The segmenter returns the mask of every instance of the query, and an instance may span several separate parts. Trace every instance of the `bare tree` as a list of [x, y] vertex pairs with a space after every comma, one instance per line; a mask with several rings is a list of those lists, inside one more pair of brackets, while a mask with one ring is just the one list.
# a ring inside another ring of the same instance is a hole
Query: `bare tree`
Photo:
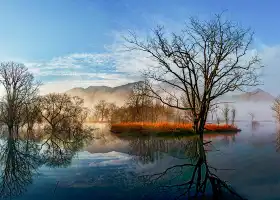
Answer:
[[23, 64], [11, 62], [0, 63], [0, 84], [4, 86], [5, 94], [1, 101], [0, 108], [1, 113], [0, 118], [1, 122], [7, 125], [10, 134], [13, 130], [18, 132], [19, 126], [23, 119], [23, 115], [25, 112], [26, 105], [30, 104], [37, 96], [38, 92], [39, 83], [36, 83], [33, 76]]
[[210, 107], [209, 112], [211, 115], [211, 120], [212, 124], [214, 121], [214, 116], [215, 114], [217, 118], [218, 105], [216, 103], [215, 105]]
[[253, 123], [255, 119], [255, 114], [253, 112], [249, 112], [249, 114], [251, 117], [251, 122]]
[[229, 118], [229, 114], [230, 110], [228, 104], [225, 104], [223, 109], [222, 110], [224, 117], [225, 122], [228, 126]]
[[133, 110], [134, 121], [141, 121], [143, 122], [147, 120], [152, 121], [150, 120], [153, 116], [151, 115], [153, 114], [152, 109], [153, 111], [153, 100], [155, 99], [148, 97], [150, 96], [149, 92], [150, 92], [147, 86], [148, 85], [143, 82], [138, 82], [138, 83], [134, 85], [132, 93], [129, 98], [128, 102], [127, 103]]
[[231, 123], [233, 126], [235, 123], [236, 113], [236, 109], [234, 108], [232, 108], [231, 112], [232, 116], [231, 120], [232, 118]]
[[22, 127], [26, 127], [27, 132], [35, 131], [33, 130], [35, 124], [39, 124], [42, 122], [42, 118], [40, 114], [40, 110], [38, 98], [33, 100], [29, 102], [28, 102], [23, 106], [22, 111], [23, 109], [22, 115], [21, 113], [22, 119], [20, 125]]
[[102, 122], [106, 117], [107, 119], [108, 113], [108, 103], [104, 100], [100, 100], [95, 106], [95, 111], [101, 120]]
[[109, 103], [108, 106], [108, 119], [110, 123], [112, 123], [115, 117], [115, 115], [114, 117], [115, 112], [118, 108], [115, 103]]
[[[151, 56], [155, 64], [143, 73], [147, 81], [147, 87], [151, 93], [151, 97], [159, 99], [163, 103], [171, 107], [184, 110], [186, 109], [182, 104], [177, 97], [178, 93], [183, 93], [193, 113], [194, 119], [194, 131], [202, 137], [204, 127], [211, 102], [220, 96], [228, 92], [238, 90], [243, 90], [250, 86], [255, 86], [260, 84], [259, 79], [260, 59], [255, 55], [250, 58], [247, 55], [253, 36], [252, 32], [248, 29], [243, 28], [229, 20], [224, 20], [221, 15], [217, 15], [214, 19], [206, 21], [191, 18], [189, 24], [179, 34], [173, 33], [166, 35], [163, 27], [160, 26], [155, 29], [152, 36], [143, 41], [139, 39], [134, 32], [125, 38], [128, 43], [127, 48], [130, 50], [142, 51]], [[172, 98], [171, 104], [165, 100], [166, 95]], [[162, 86], [163, 84], [169, 87], [169, 90]]]
[[274, 116], [279, 124], [280, 120], [280, 96], [276, 96], [278, 97], [274, 100], [272, 107], [271, 105], [271, 109], [274, 111], [275, 115]]
[[87, 117], [87, 110], [83, 106], [83, 99], [76, 97], [71, 97], [66, 94], [62, 94], [52, 93], [47, 95], [46, 95], [39, 98], [40, 115], [42, 118], [43, 123], [47, 124], [51, 132], [60, 132], [70, 133], [74, 132], [83, 128], [83, 124]]

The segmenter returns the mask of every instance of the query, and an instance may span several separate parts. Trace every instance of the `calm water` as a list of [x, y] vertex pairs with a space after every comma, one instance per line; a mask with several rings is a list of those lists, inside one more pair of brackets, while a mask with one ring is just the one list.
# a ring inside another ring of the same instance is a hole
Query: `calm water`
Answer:
[[[8, 186], [13, 190], [21, 191], [20, 195], [11, 199], [25, 200], [36, 199], [42, 200], [47, 199], [124, 199], [173, 199], [179, 192], [175, 190], [162, 190], [161, 185], [168, 185], [171, 181], [175, 183], [183, 179], [187, 180], [192, 171], [188, 167], [182, 170], [172, 171], [164, 178], [151, 185], [138, 176], [145, 174], [152, 174], [164, 171], [168, 167], [189, 162], [192, 142], [188, 139], [157, 139], [153, 138], [137, 139], [120, 139], [108, 133], [101, 125], [100, 132], [104, 133], [104, 137], [91, 141], [87, 147], [75, 154], [73, 158], [67, 151], [63, 151], [66, 155], [61, 154], [56, 159], [56, 164], [43, 165], [36, 168], [36, 154], [29, 155], [29, 160], [25, 158], [25, 153], [19, 153], [12, 159], [10, 170], [3, 171], [8, 157], [1, 160], [2, 170], [1, 189]], [[205, 138], [213, 140], [213, 145], [208, 154], [208, 160], [211, 166], [223, 169], [235, 169], [233, 170], [220, 170], [216, 172], [222, 180], [226, 180], [244, 197], [255, 200], [280, 199], [280, 155], [277, 151], [280, 146], [280, 137], [277, 133], [275, 123], [263, 123], [258, 127], [253, 129], [248, 123], [239, 123], [242, 132], [236, 135], [220, 136], [214, 136]], [[16, 174], [15, 177], [9, 174]], [[5, 181], [2, 180], [5, 174]], [[6, 143], [2, 140], [1, 144]]]

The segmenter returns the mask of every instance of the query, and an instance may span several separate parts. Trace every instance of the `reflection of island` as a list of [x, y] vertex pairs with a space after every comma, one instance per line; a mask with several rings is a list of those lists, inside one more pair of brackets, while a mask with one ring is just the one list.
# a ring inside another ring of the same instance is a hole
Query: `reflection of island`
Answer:
[[[144, 164], [151, 162], [154, 162], [162, 158], [163, 153], [168, 154], [173, 157], [184, 159], [192, 159], [197, 157], [197, 142], [198, 138], [195, 136], [191, 137], [187, 137], [169, 138], [153, 137], [137, 138], [133, 137], [122, 140], [130, 141], [129, 142], [130, 149], [128, 153], [137, 156], [137, 159]], [[205, 134], [204, 139], [209, 140], [213, 138], [219, 139], [225, 144], [229, 144], [230, 141], [235, 142], [235, 134], [231, 133], [224, 134]], [[207, 150], [211, 150], [211, 146], [207, 146]]]
[[192, 158], [196, 156], [195, 154], [196, 148], [196, 143], [197, 137], [187, 137], [174, 139], [170, 139], [156, 138], [151, 137], [149, 138], [134, 138], [129, 140], [130, 150], [129, 154], [135, 155], [140, 162], [144, 164], [151, 162], [154, 162], [162, 158], [164, 153], [168, 154], [174, 157], [181, 158], [186, 158], [186, 154], [188, 158]]
[[206, 134], [204, 135], [204, 139], [209, 140], [211, 140], [215, 138], [215, 140], [220, 141], [225, 145], [230, 145], [228, 144], [235, 143], [236, 141], [236, 137], [237, 133], [227, 133], [223, 134]]
[[107, 153], [113, 151], [121, 152], [123, 153], [127, 153], [128, 151], [129, 145], [128, 141], [122, 140], [110, 132], [110, 126], [107, 125], [109, 124], [99, 123], [92, 124], [94, 123], [92, 123], [87, 124], [92, 127], [98, 129], [93, 132], [94, 140], [84, 149], [87, 151], [91, 153]]
[[174, 191], [177, 198], [200, 199], [206, 199], [210, 195], [212, 199], [234, 199], [228, 196], [233, 196], [238, 198], [236, 199], [244, 199], [214, 173], [218, 170], [214, 167], [209, 165], [207, 158], [207, 151], [209, 151], [210, 141], [207, 141], [196, 136], [192, 137], [187, 137], [176, 140], [165, 140], [157, 138], [151, 138], [144, 140], [134, 140], [130, 143], [132, 147], [133, 154], [141, 158], [141, 161], [149, 161], [151, 162], [157, 159], [152, 152], [160, 151], [165, 152], [172, 152], [172, 148], [177, 148], [180, 155], [183, 151], [186, 159], [184, 163], [176, 164], [167, 168], [163, 171], [152, 174], [141, 175], [144, 181], [159, 185], [160, 188], [169, 192]]

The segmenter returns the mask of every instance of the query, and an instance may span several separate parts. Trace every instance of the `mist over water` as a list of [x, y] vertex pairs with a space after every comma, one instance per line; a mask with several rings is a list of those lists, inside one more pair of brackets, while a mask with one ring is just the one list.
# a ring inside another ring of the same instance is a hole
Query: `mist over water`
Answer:
[[[271, 108], [271, 106], [273, 103], [274, 102], [265, 101], [263, 102], [242, 102], [228, 103], [229, 106], [231, 110], [231, 108], [235, 108], [236, 110], [236, 121], [251, 121], [252, 118], [251, 117], [249, 113], [253, 113], [254, 115], [254, 120], [259, 121], [275, 121], [274, 117], [273, 116], [274, 114]], [[223, 119], [223, 117], [221, 109], [218, 109], [217, 113], [218, 113], [221, 119]], [[218, 107], [222, 108], [225, 106], [222, 104]]]

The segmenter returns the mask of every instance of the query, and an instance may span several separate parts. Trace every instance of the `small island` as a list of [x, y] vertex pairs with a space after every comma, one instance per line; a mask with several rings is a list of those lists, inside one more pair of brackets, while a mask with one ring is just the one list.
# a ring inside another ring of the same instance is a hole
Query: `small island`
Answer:
[[[111, 126], [111, 132], [119, 136], [175, 136], [192, 136], [195, 134], [193, 130], [192, 125], [191, 123], [178, 123], [162, 122], [158, 123], [142, 122], [129, 122], [125, 123], [121, 123], [113, 124]], [[234, 125], [224, 124], [206, 124], [204, 134], [211, 133], [222, 133], [220, 134], [229, 133], [236, 133], [242, 131]]]

